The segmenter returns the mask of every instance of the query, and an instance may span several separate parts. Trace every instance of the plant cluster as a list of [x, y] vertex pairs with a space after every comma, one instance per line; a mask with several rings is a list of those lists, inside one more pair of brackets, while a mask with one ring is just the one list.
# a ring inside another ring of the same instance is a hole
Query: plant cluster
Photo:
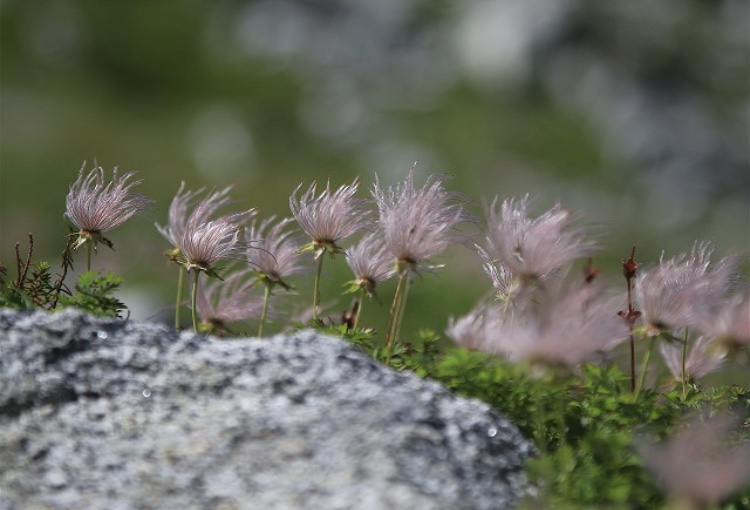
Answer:
[[[697, 241], [689, 253], [662, 259], [653, 267], [641, 272], [634, 248], [622, 265], [626, 285], [614, 289], [601, 284], [592, 260], [597, 248], [571, 212], [558, 205], [538, 216], [531, 215], [529, 198], [496, 200], [486, 207], [482, 240], [475, 243], [463, 227], [482, 223], [467, 210], [468, 198], [445, 189], [445, 177], [432, 175], [419, 187], [410, 171], [402, 182], [386, 188], [375, 180], [371, 200], [356, 198], [359, 181], [337, 188], [300, 185], [289, 197], [292, 218], [258, 220], [254, 208], [226, 214], [231, 187], [217, 191], [187, 190], [182, 182], [171, 204], [166, 225], [155, 225], [170, 246], [164, 255], [179, 268], [175, 306], [175, 328], [181, 328], [180, 312], [187, 302], [194, 330], [229, 335], [234, 323], [257, 319], [257, 336], [262, 336], [266, 322], [282, 317], [274, 296], [294, 292], [291, 278], [305, 271], [306, 253], [315, 264], [312, 306], [295, 325], [312, 326], [348, 339], [382, 362], [438, 380], [460, 394], [484, 400], [512, 419], [537, 446], [540, 453], [527, 468], [539, 490], [539, 497], [526, 503], [528, 507], [652, 508], [667, 504], [674, 508], [750, 508], [750, 491], [741, 492], [750, 477], [750, 392], [739, 386], [700, 387], [702, 377], [727, 367], [747, 365], [750, 336], [750, 290], [739, 276], [737, 256], [712, 261], [713, 246]], [[33, 237], [25, 258], [16, 246], [16, 278], [9, 280], [7, 269], [0, 264], [0, 307], [50, 310], [71, 306], [96, 314], [119, 317], [125, 306], [112, 296], [123, 279], [91, 270], [91, 256], [99, 244], [114, 247], [104, 234], [151, 206], [151, 200], [133, 192], [132, 172], [108, 181], [98, 166], [85, 176], [82, 168], [68, 192], [66, 216], [73, 226], [62, 257], [61, 272], [53, 277], [49, 264], [32, 261]], [[457, 345], [448, 347], [433, 331], [420, 331], [414, 343], [399, 339], [410, 286], [417, 276], [442, 268], [432, 260], [452, 244], [474, 245], [493, 289], [466, 316], [448, 321], [447, 334]], [[327, 318], [319, 290], [323, 261], [343, 256], [354, 275], [344, 291], [358, 296], [339, 321]], [[381, 337], [372, 329], [360, 327], [361, 308], [367, 299], [376, 298], [378, 285], [392, 277], [397, 280], [387, 329]], [[87, 269], [71, 289], [64, 283], [76, 251], [86, 249]], [[654, 377], [652, 358], [657, 348], [671, 378], [647, 387], [647, 375]], [[613, 362], [615, 348], [624, 343], [630, 347], [629, 374], [624, 374]], [[648, 344], [640, 366], [636, 366], [635, 343]], [[192, 280], [188, 301], [184, 295], [184, 276]], [[345, 249], [344, 243], [359, 233], [359, 241]], [[294, 229], [295, 222], [308, 240], [303, 242]], [[582, 261], [583, 274], [572, 271]]]

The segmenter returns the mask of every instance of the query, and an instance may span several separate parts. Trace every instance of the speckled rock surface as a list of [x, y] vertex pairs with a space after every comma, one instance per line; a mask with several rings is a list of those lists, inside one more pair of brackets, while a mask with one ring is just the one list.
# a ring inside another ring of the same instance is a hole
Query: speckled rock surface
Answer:
[[512, 507], [527, 489], [522, 467], [532, 448], [515, 427], [481, 403], [455, 397], [437, 384], [379, 366], [349, 343], [307, 331], [268, 339], [222, 340], [173, 331], [163, 325], [126, 323], [96, 319], [71, 311], [52, 314], [0, 311], [0, 509], [66, 508], [107, 509], [154, 508], [383, 510], [406, 509], [499, 509]]

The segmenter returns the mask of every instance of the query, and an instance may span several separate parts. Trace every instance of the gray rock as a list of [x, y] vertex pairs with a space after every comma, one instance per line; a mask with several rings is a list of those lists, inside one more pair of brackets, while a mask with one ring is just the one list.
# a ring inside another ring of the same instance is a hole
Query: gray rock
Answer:
[[268, 339], [221, 340], [172, 330], [163, 325], [127, 323], [96, 319], [70, 310], [53, 314], [0, 311], [0, 509], [73, 508], [127, 509], [131, 508], [292, 509], [498, 509], [511, 507], [529, 490], [521, 467], [533, 449], [516, 428], [482, 403], [455, 397], [438, 384], [373, 363], [363, 352], [344, 341], [307, 331]]

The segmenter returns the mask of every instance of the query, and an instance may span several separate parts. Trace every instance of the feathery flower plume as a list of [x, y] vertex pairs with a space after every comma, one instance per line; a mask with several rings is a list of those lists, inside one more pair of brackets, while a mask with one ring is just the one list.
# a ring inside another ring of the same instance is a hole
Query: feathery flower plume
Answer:
[[[218, 277], [215, 265], [221, 259], [236, 258], [241, 252], [239, 237], [240, 225], [252, 217], [256, 212], [252, 209], [238, 213], [215, 217], [218, 210], [229, 203], [229, 195], [230, 187], [211, 193], [196, 204], [197, 198], [204, 190], [184, 191], [184, 183], [182, 183], [170, 206], [168, 226], [163, 227], [157, 224], [156, 228], [174, 247], [166, 253], [170, 260], [184, 267], [188, 273], [194, 272], [191, 303], [194, 331], [198, 329], [196, 307], [199, 273], [204, 272], [211, 276]], [[179, 275], [175, 319], [175, 328], [179, 328], [181, 319], [179, 315], [183, 273]]]
[[728, 256], [712, 267], [709, 259], [714, 249], [709, 242], [696, 243], [689, 255], [683, 254], [677, 257], [665, 260], [662, 254], [659, 266], [640, 275], [634, 288], [643, 318], [651, 335], [655, 335], [684, 327], [695, 327], [700, 329], [714, 317], [731, 285], [733, 273], [736, 266], [736, 260]]
[[248, 270], [235, 272], [223, 281], [216, 279], [207, 284], [200, 286], [197, 297], [197, 312], [201, 319], [200, 331], [228, 334], [227, 324], [260, 317], [264, 305], [261, 295], [252, 292], [256, 282], [252, 278], [252, 272]]
[[446, 334], [462, 347], [469, 349], [487, 351], [501, 329], [502, 324], [503, 310], [497, 303], [488, 303], [481, 301], [465, 315], [457, 319], [449, 318]]
[[692, 382], [721, 368], [724, 362], [724, 356], [711, 350], [708, 337], [700, 336], [689, 342], [692, 346], [684, 352], [681, 344], [676, 342], [670, 343], [663, 342], [659, 346], [665, 364], [675, 380], [679, 382]]
[[386, 250], [382, 241], [382, 233], [378, 232], [363, 237], [360, 242], [346, 251], [347, 263], [356, 279], [344, 284], [349, 286], [347, 293], [361, 292], [359, 304], [354, 311], [353, 329], [357, 329], [361, 315], [364, 296], [372, 297], [376, 295], [375, 290], [377, 285], [395, 275], [395, 268], [392, 255]]
[[299, 244], [293, 235], [293, 231], [285, 230], [293, 220], [289, 218], [284, 219], [273, 225], [277, 217], [273, 216], [261, 222], [258, 227], [254, 220], [249, 228], [245, 228], [246, 257], [259, 279], [273, 286], [278, 285], [288, 290], [292, 287], [284, 281], [289, 277], [299, 273], [305, 269], [300, 260]]
[[366, 228], [370, 224], [369, 213], [365, 208], [366, 200], [354, 198], [359, 185], [357, 178], [352, 184], [342, 186], [331, 194], [330, 181], [326, 186], [325, 190], [316, 196], [316, 183], [314, 183], [297, 199], [297, 195], [303, 185], [301, 183], [290, 196], [289, 202], [291, 211], [302, 229], [311, 238], [311, 243], [305, 249], [313, 252], [316, 259], [326, 252], [333, 254], [340, 253], [344, 250], [338, 245], [341, 241]]
[[246, 253], [247, 260], [253, 268], [256, 276], [265, 288], [263, 305], [258, 332], [258, 336], [262, 337], [268, 303], [274, 287], [280, 286], [286, 290], [293, 289], [284, 279], [300, 272], [304, 269], [300, 262], [299, 244], [292, 236], [292, 232], [285, 229], [293, 219], [283, 219], [271, 228], [271, 224], [275, 221], [275, 216], [261, 222], [260, 226], [256, 228], [255, 220], [245, 231], [245, 237], [247, 246]]
[[347, 263], [355, 277], [353, 281], [349, 282], [350, 287], [349, 292], [353, 292], [361, 290], [368, 296], [374, 296], [376, 285], [395, 276], [395, 266], [393, 262], [393, 256], [386, 250], [382, 240], [382, 234], [379, 232], [363, 237], [359, 243], [349, 248], [346, 252]]
[[[558, 205], [536, 218], [528, 218], [528, 196], [518, 200], [504, 200], [498, 209], [497, 197], [486, 211], [487, 219], [486, 250], [479, 247], [479, 253], [485, 262], [485, 269], [493, 279], [493, 283], [501, 296], [509, 296], [514, 290], [509, 284], [511, 277], [519, 279], [514, 283], [522, 285], [535, 281], [544, 281], [579, 258], [590, 256], [596, 244], [585, 239], [583, 230], [571, 227], [571, 213]], [[499, 281], [493, 277], [493, 273], [502, 277]]]
[[456, 229], [460, 224], [474, 222], [473, 218], [464, 208], [462, 204], [466, 200], [460, 193], [446, 191], [442, 184], [446, 176], [430, 175], [422, 188], [415, 187], [411, 169], [404, 181], [387, 189], [383, 189], [377, 179], [372, 192], [379, 210], [379, 224], [384, 236], [385, 245], [392, 255], [398, 267], [398, 272], [407, 271], [417, 274], [427, 260], [442, 253], [447, 247], [463, 240]]
[[683, 428], [662, 444], [648, 444], [644, 441], [636, 445], [647, 466], [656, 476], [663, 487], [670, 495], [676, 508], [696, 508], [702, 505], [715, 504], [728, 497], [750, 482], [750, 443], [727, 445], [727, 438], [733, 424], [733, 418], [727, 415], [717, 415], [703, 422], [700, 417], [694, 418]]
[[462, 240], [456, 229], [462, 223], [472, 222], [473, 218], [465, 211], [461, 202], [465, 201], [461, 195], [445, 190], [443, 183], [446, 177], [430, 175], [422, 188], [416, 188], [413, 179], [413, 171], [410, 170], [404, 181], [384, 190], [376, 179], [372, 194], [377, 204], [379, 212], [379, 225], [384, 237], [385, 246], [394, 258], [398, 280], [397, 288], [391, 308], [389, 325], [386, 337], [386, 359], [390, 359], [393, 345], [397, 340], [405, 308], [410, 274], [418, 274], [421, 268], [432, 269], [424, 264], [431, 258], [443, 252], [448, 246]]
[[733, 292], [722, 301], [713, 317], [699, 326], [699, 329], [715, 343], [730, 351], [737, 350], [743, 346], [750, 346], [750, 289], [744, 289]]
[[[170, 205], [168, 215], [168, 223], [164, 227], [155, 222], [154, 224], [159, 232], [172, 246], [172, 250], [165, 253], [171, 260], [177, 262], [181, 254], [179, 246], [181, 245], [191, 211], [195, 206], [199, 196], [204, 192], [205, 188], [201, 188], [195, 191], [185, 191], [185, 182], [182, 181], [178, 190]], [[221, 199], [229, 192], [230, 188], [226, 188], [219, 192], [215, 198], [221, 202], [215, 207], [217, 208], [222, 205]], [[210, 216], [215, 210], [216, 209], [207, 211]]]
[[66, 216], [78, 229], [74, 250], [86, 245], [95, 250], [99, 242], [113, 248], [111, 241], [103, 236], [103, 233], [118, 227], [133, 216], [150, 208], [153, 202], [145, 196], [131, 192], [131, 189], [143, 181], [130, 181], [135, 174], [130, 172], [118, 177], [116, 167], [111, 182], [105, 182], [104, 170], [97, 165], [87, 176], [83, 176], [85, 164], [80, 170], [77, 180], [70, 186], [66, 201]]
[[302, 229], [312, 240], [302, 251], [312, 251], [318, 263], [314, 285], [313, 308], [313, 320], [317, 319], [320, 296], [319, 290], [323, 259], [322, 255], [327, 252], [332, 256], [344, 250], [338, 244], [344, 239], [366, 228], [370, 224], [369, 213], [365, 208], [366, 200], [353, 198], [359, 186], [357, 179], [350, 185], [344, 185], [331, 194], [330, 181], [322, 193], [316, 197], [316, 183], [312, 184], [298, 199], [296, 194], [301, 190], [302, 184], [297, 187], [290, 197], [289, 202], [291, 211]]
[[614, 312], [620, 297], [609, 296], [599, 289], [590, 285], [564, 293], [560, 288], [546, 289], [540, 310], [533, 307], [510, 307], [497, 303], [476, 308], [465, 317], [452, 323], [449, 334], [460, 345], [470, 348], [477, 348], [493, 354], [499, 354], [514, 362], [523, 361], [533, 364], [540, 363], [547, 366], [562, 366], [574, 367], [587, 360], [611, 349], [627, 337], [627, 327]]
[[181, 255], [180, 263], [189, 271], [193, 270], [205, 272], [211, 276], [217, 276], [214, 270], [214, 264], [220, 260], [234, 258], [242, 253], [242, 247], [239, 239], [240, 225], [255, 215], [255, 210], [251, 209], [238, 213], [230, 214], [211, 219], [218, 209], [229, 202], [228, 192], [232, 188], [228, 187], [223, 190], [210, 194], [197, 205], [186, 221], [182, 236], [177, 246]]

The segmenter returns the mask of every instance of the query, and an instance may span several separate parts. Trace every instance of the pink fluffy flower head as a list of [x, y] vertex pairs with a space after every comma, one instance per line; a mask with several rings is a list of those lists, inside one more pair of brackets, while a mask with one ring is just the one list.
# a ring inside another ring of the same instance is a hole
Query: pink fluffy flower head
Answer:
[[[703, 336], [688, 340], [688, 349], [685, 361], [685, 375], [688, 381], [692, 382], [721, 368], [724, 362], [724, 355], [713, 350], [708, 338]], [[661, 342], [659, 346], [664, 362], [675, 381], [682, 382], [682, 347], [681, 342], [674, 342]]]
[[250, 270], [236, 271], [223, 281], [216, 279], [200, 286], [196, 301], [197, 311], [201, 319], [203, 330], [224, 334], [228, 332], [227, 325], [234, 322], [239, 322], [250, 319], [255, 319], [261, 316], [263, 304], [263, 296], [254, 292], [255, 281]]
[[703, 421], [699, 417], [692, 419], [687, 425], [661, 444], [648, 444], [643, 440], [637, 447], [646, 462], [647, 467], [654, 473], [665, 490], [677, 501], [684, 505], [678, 508], [695, 508], [699, 505], [714, 504], [730, 496], [750, 481], [750, 443], [728, 446], [727, 439], [734, 421], [730, 415], [718, 415]]
[[103, 233], [118, 227], [133, 216], [150, 208], [153, 202], [145, 196], [131, 192], [131, 189], [143, 181], [130, 181], [135, 174], [131, 171], [119, 177], [115, 168], [111, 182], [105, 182], [104, 170], [97, 166], [85, 177], [83, 166], [80, 170], [77, 180], [70, 186], [66, 201], [66, 216], [79, 230], [77, 234], [78, 238], [74, 246], [76, 249], [87, 243], [92, 243], [95, 250], [99, 241], [112, 248], [112, 242], [104, 237]]
[[702, 329], [719, 311], [723, 298], [730, 289], [736, 264], [735, 258], [726, 257], [713, 266], [709, 260], [714, 249], [709, 242], [696, 242], [690, 254], [685, 254], [665, 260], [663, 255], [658, 266], [640, 275], [635, 286], [635, 293], [649, 331], [653, 334], [689, 326]]
[[385, 249], [382, 239], [382, 234], [378, 232], [363, 237], [360, 242], [346, 251], [347, 262], [356, 279], [348, 283], [350, 287], [349, 292], [354, 292], [363, 289], [368, 296], [373, 296], [377, 285], [395, 275], [395, 267], [392, 255]]
[[[504, 293], [511, 290], [505, 287], [511, 276], [518, 278], [522, 282], [545, 280], [577, 259], [590, 256], [595, 247], [594, 243], [586, 239], [583, 230], [571, 226], [571, 213], [557, 205], [537, 218], [529, 218], [528, 213], [528, 196], [517, 201], [513, 199], [503, 201], [499, 208], [497, 197], [487, 210], [486, 250], [479, 247], [479, 253], [485, 261], [485, 269], [492, 278], [499, 293]], [[501, 280], [494, 279], [493, 274], [503, 276]]]
[[461, 194], [445, 190], [443, 183], [445, 176], [430, 175], [423, 187], [418, 188], [414, 186], [413, 172], [409, 171], [405, 181], [384, 190], [377, 181], [372, 192], [379, 210], [379, 226], [383, 233], [385, 246], [393, 257], [399, 272], [404, 270], [416, 273], [421, 268], [426, 267], [425, 262], [441, 253], [450, 245], [463, 240], [456, 229], [460, 224], [473, 222], [473, 218], [465, 210], [462, 203], [466, 201]]
[[[166, 227], [156, 226], [162, 234], [175, 248], [168, 253], [171, 259], [185, 266], [188, 271], [193, 270], [202, 271], [215, 276], [214, 267], [215, 263], [223, 259], [234, 258], [241, 253], [241, 244], [239, 240], [240, 225], [251, 218], [256, 212], [252, 209], [237, 213], [215, 217], [219, 209], [228, 204], [230, 187], [211, 193], [196, 204], [197, 196], [203, 191], [185, 192], [182, 184], [170, 207], [169, 223]], [[192, 206], [192, 211], [188, 213]]]
[[262, 221], [258, 227], [255, 221], [245, 230], [246, 250], [247, 260], [254, 270], [257, 277], [266, 284], [271, 286], [280, 285], [287, 290], [292, 288], [284, 281], [289, 277], [304, 271], [299, 250], [301, 244], [293, 237], [293, 232], [287, 228], [293, 220], [289, 218], [281, 220], [274, 225], [276, 218], [272, 217]]
[[365, 207], [366, 201], [354, 198], [359, 184], [356, 179], [352, 184], [342, 186], [332, 193], [330, 187], [330, 181], [326, 186], [325, 190], [316, 196], [316, 183], [312, 184], [301, 196], [297, 197], [302, 185], [301, 183], [291, 195], [289, 201], [291, 211], [302, 229], [310, 237], [311, 242], [306, 249], [312, 251], [316, 259], [326, 252], [333, 254], [344, 251], [338, 244], [343, 240], [367, 227], [370, 223], [369, 214]]
[[459, 345], [501, 355], [513, 362], [521, 361], [553, 367], [560, 366], [573, 367], [611, 349], [627, 337], [627, 329], [615, 312], [620, 297], [612, 296], [591, 285], [564, 292], [559, 286], [545, 291], [541, 305], [529, 303], [524, 306], [508, 306], [497, 302], [486, 305], [480, 305], [463, 318], [450, 324], [448, 333]]

